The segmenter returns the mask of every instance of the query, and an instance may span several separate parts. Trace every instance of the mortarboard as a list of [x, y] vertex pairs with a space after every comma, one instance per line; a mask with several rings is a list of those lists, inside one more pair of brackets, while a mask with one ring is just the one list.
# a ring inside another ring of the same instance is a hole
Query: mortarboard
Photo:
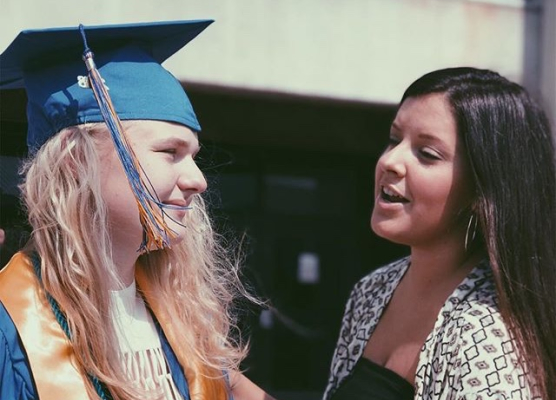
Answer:
[[[95, 62], [109, 92], [115, 108], [121, 120], [140, 119], [164, 120], [180, 123], [198, 132], [200, 127], [191, 105], [179, 82], [159, 64], [194, 38], [213, 21], [207, 20], [194, 21], [180, 21], [86, 27], [85, 31], [88, 43], [95, 55]], [[84, 44], [78, 27], [22, 31], [0, 56], [0, 89], [26, 88], [28, 100], [27, 115], [29, 126], [27, 141], [30, 151], [36, 150], [50, 137], [65, 127], [91, 122], [102, 122], [103, 118], [92, 92], [86, 88], [87, 69], [82, 59]]]
[[[194, 20], [100, 26], [59, 28], [22, 31], [0, 56], [0, 89], [25, 88], [28, 100], [27, 109], [28, 128], [27, 141], [30, 152], [36, 151], [51, 137], [64, 128], [85, 123], [105, 122], [110, 130], [117, 150], [137, 200], [145, 235], [141, 251], [168, 246], [168, 229], [163, 219], [164, 212], [163, 207], [149, 191], [150, 185], [126, 140], [120, 120], [157, 120], [174, 122], [184, 125], [197, 132], [201, 130], [191, 104], [179, 81], [160, 65], [165, 60], [185, 45], [211, 24], [213, 20]], [[153, 204], [160, 209], [160, 216], [154, 211]]]

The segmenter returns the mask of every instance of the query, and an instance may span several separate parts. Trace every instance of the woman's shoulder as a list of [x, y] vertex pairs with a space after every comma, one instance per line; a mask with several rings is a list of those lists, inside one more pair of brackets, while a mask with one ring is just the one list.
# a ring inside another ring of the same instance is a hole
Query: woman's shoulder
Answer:
[[444, 308], [432, 334], [424, 345], [429, 349], [426, 362], [421, 365], [417, 374], [429, 374], [431, 384], [448, 381], [453, 382], [449, 389], [451, 393], [456, 392], [463, 398], [480, 395], [485, 398], [510, 399], [520, 395], [524, 398], [531, 398], [525, 379], [526, 373], [519, 362], [519, 358], [512, 338], [498, 307], [495, 286], [487, 270], [478, 270], [457, 289]]
[[17, 331], [13, 322], [2, 302], [0, 302], [0, 339], [2, 354], [8, 353], [9, 354], [11, 350], [15, 348], [18, 341]]
[[482, 336], [490, 338], [496, 342], [510, 340], [510, 335], [499, 309], [495, 284], [488, 264], [482, 264], [468, 275], [467, 279], [453, 292], [442, 311], [442, 325], [450, 332], [456, 331], [460, 342], [464, 345], [476, 345], [483, 342]]
[[35, 398], [34, 393], [34, 387], [30, 369], [24, 350], [22, 346], [15, 326], [3, 304], [0, 301], [0, 399], [13, 399], [30, 400]]
[[458, 338], [458, 344], [468, 357], [475, 352], [486, 351], [485, 355], [492, 359], [502, 355], [507, 356], [513, 354], [512, 341], [509, 331], [503, 319], [496, 301], [496, 294], [494, 288], [489, 286], [480, 289], [470, 295], [462, 301], [454, 308], [452, 317], [446, 320], [446, 330], [454, 335]]

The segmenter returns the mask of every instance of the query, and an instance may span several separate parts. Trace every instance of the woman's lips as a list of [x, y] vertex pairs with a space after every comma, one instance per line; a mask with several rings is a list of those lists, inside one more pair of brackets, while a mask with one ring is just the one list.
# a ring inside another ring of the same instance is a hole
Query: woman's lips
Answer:
[[381, 186], [381, 190], [379, 195], [381, 199], [391, 203], [408, 203], [409, 201], [408, 199], [403, 196], [397, 191], [391, 188], [385, 186]]

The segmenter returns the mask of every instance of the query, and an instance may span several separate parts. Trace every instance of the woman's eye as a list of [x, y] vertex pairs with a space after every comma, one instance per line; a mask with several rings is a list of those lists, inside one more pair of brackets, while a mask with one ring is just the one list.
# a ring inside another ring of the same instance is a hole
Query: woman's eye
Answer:
[[163, 149], [158, 152], [160, 152], [170, 154], [176, 154], [177, 152], [178, 151], [174, 148], [169, 148], [167, 149]]
[[436, 153], [429, 150], [423, 149], [424, 150], [420, 150], [420, 154], [425, 158], [429, 160], [440, 160], [440, 157]]

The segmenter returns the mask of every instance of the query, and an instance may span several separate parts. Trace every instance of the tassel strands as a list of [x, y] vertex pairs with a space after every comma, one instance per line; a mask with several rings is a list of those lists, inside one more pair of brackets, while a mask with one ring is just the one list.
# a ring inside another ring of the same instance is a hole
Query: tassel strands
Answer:
[[111, 134], [115, 148], [120, 159], [129, 182], [136, 199], [139, 211], [140, 221], [143, 228], [143, 239], [138, 252], [144, 252], [169, 247], [171, 238], [175, 237], [175, 232], [169, 228], [164, 218], [166, 214], [163, 208], [168, 206], [161, 203], [158, 199], [152, 185], [141, 166], [127, 138], [120, 120], [116, 112], [107, 89], [93, 59], [94, 55], [88, 46], [84, 28], [81, 24], [79, 28], [84, 45], [83, 59], [87, 67], [90, 86], [93, 92], [104, 120]]

